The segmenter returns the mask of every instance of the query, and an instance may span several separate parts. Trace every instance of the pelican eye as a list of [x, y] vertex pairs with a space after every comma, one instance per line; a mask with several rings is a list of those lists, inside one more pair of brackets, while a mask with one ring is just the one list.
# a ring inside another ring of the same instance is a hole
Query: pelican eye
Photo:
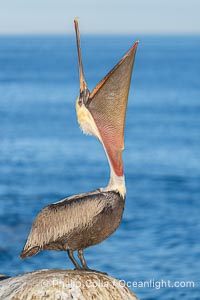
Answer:
[[83, 102], [83, 100], [81, 96], [80, 95], [78, 102], [79, 106], [82, 106]]

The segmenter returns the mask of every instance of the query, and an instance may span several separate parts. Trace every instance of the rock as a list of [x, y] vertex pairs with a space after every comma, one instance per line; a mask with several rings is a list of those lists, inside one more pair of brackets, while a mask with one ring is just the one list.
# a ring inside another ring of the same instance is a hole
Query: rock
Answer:
[[47, 299], [58, 300], [66, 300], [70, 299], [83, 300], [136, 300], [138, 299], [128, 288], [123, 282], [102, 273], [94, 271], [64, 270], [41, 270], [5, 279], [0, 282], [0, 300], [43, 300]]
[[9, 277], [3, 274], [0, 274], [0, 281], [5, 279], [9, 278]]

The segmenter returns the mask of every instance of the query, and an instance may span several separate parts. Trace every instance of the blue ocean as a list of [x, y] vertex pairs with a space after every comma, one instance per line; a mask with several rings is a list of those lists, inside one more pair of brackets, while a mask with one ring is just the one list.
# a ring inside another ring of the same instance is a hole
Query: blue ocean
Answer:
[[[85, 75], [90, 91], [121, 58], [136, 40], [140, 40], [136, 57], [128, 103], [125, 136], [125, 149], [123, 154], [127, 191], [125, 210], [122, 223], [116, 232], [102, 244], [84, 250], [89, 267], [102, 271], [127, 283], [139, 298], [149, 300], [200, 299], [200, 36], [184, 36], [102, 35], [94, 36], [82, 35], [82, 52]], [[109, 167], [101, 144], [95, 138], [82, 135], [77, 122], [75, 111], [75, 102], [79, 92], [79, 82], [75, 36], [47, 36], [0, 36], [0, 273], [11, 276], [40, 269], [69, 269], [74, 268], [64, 252], [45, 251], [32, 258], [22, 261], [19, 256], [27, 237], [33, 221], [38, 212], [46, 205], [71, 195], [92, 190], [106, 185], [109, 179]]]

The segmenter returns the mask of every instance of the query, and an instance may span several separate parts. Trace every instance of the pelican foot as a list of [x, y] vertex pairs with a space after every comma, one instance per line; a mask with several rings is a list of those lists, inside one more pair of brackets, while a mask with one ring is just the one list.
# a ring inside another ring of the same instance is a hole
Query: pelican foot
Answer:
[[105, 272], [102, 272], [97, 270], [91, 269], [87, 268], [89, 269], [81, 269], [88, 272], [93, 272], [105, 275], [109, 275]]

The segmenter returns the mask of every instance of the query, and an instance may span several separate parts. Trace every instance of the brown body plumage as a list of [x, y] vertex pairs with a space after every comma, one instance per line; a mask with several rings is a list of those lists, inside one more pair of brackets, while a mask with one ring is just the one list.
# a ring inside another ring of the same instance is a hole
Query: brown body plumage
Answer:
[[116, 230], [120, 223], [122, 217], [124, 206], [124, 198], [114, 191], [104, 192], [96, 191], [70, 197], [56, 203], [51, 204], [42, 209], [36, 218], [21, 256], [23, 258], [30, 256], [32, 256], [45, 249], [52, 250], [80, 250], [99, 243], [105, 239]]
[[[137, 46], [137, 41], [133, 46], [111, 71], [110, 71], [90, 94], [84, 78], [80, 48], [80, 41], [77, 21], [75, 19], [75, 25], [77, 40], [79, 64], [80, 84], [80, 95], [77, 100], [76, 105], [76, 109], [78, 121], [83, 131], [88, 134], [96, 136], [102, 144], [106, 153], [110, 167], [110, 180], [108, 186], [88, 193], [72, 196], [58, 202], [49, 205], [42, 209], [35, 220], [23, 250], [21, 254], [21, 258], [30, 257], [45, 249], [52, 250], [63, 250], [68, 251], [68, 255], [77, 269], [88, 269], [87, 265], [83, 255], [83, 249], [99, 243], [104, 240], [114, 232], [120, 224], [122, 217], [126, 192], [122, 158], [122, 152], [124, 148], [124, 127], [128, 95], [133, 65]], [[76, 249], [78, 252], [78, 256], [82, 265], [79, 264], [72, 254]]]

